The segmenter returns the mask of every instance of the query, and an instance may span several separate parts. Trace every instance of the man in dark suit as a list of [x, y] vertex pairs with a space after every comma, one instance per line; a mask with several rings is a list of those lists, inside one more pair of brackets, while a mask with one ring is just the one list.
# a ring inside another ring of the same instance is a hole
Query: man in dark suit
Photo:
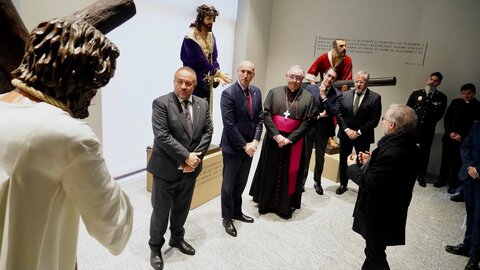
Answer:
[[303, 183], [305, 184], [308, 175], [309, 167], [313, 147], [315, 144], [315, 157], [314, 180], [314, 187], [317, 194], [323, 195], [323, 189], [321, 185], [321, 177], [323, 172], [325, 152], [329, 138], [335, 136], [335, 128], [334, 117], [337, 113], [339, 100], [341, 100], [342, 93], [333, 86], [337, 76], [335, 69], [331, 67], [322, 75], [323, 79], [319, 85], [309, 85], [306, 89], [311, 93], [314, 98], [320, 114], [317, 119], [313, 121], [305, 140], [305, 158], [306, 158]]
[[354, 147], [357, 153], [369, 151], [371, 143], [374, 143], [374, 128], [378, 125], [381, 115], [382, 109], [381, 100], [381, 96], [367, 88], [369, 79], [369, 74], [365, 71], [360, 71], [356, 73], [354, 78], [355, 88], [346, 92], [342, 92], [342, 100], [339, 104], [339, 108], [337, 116], [339, 125], [338, 137], [340, 140], [340, 186], [336, 189], [336, 194], [341, 195], [347, 190], [348, 178], [346, 174], [348, 156], [352, 153]]
[[[448, 193], [455, 193], [459, 185], [458, 173], [462, 164], [460, 154], [460, 146], [468, 134], [474, 122], [480, 118], [480, 102], [475, 98], [476, 88], [472, 83], [466, 83], [460, 89], [461, 98], [453, 99], [447, 109], [444, 118], [444, 128], [445, 132], [442, 138], [442, 154], [440, 170], [438, 179], [434, 186], [439, 187], [445, 186], [448, 182]], [[458, 196], [463, 197], [463, 193], [461, 190]]]
[[[366, 241], [365, 253], [366, 257], [361, 270], [385, 270], [390, 269], [385, 254], [386, 246], [405, 245], [405, 232], [408, 208], [412, 197], [412, 193], [418, 169], [419, 151], [412, 133], [416, 124], [416, 114], [409, 106], [393, 104], [386, 112], [382, 120], [382, 131], [384, 136], [378, 143], [377, 147], [371, 154], [364, 152], [359, 152], [358, 156], [352, 153], [348, 158], [347, 176], [360, 186], [354, 210], [354, 217], [353, 230], [361, 235]], [[360, 169], [357, 165], [357, 162], [363, 165]]]
[[429, 162], [429, 158], [437, 122], [442, 118], [447, 106], [447, 96], [438, 90], [437, 87], [442, 83], [443, 75], [439, 72], [433, 72], [430, 76], [426, 83], [425, 89], [414, 90], [407, 101], [407, 105], [413, 108], [417, 114], [417, 125], [414, 133], [417, 138], [417, 142], [419, 145], [421, 158], [420, 159], [421, 166], [417, 177], [418, 183], [421, 187], [426, 187], [425, 177]]
[[479, 270], [480, 250], [480, 175], [480, 121], [476, 121], [473, 125], [471, 130], [465, 139], [461, 147], [460, 153], [463, 164], [461, 168], [458, 177], [462, 180], [464, 192], [467, 218], [466, 219], [466, 231], [463, 243], [453, 246], [448, 245], [445, 247], [446, 251], [458, 255], [468, 256], [470, 258], [464, 270]]
[[254, 219], [242, 213], [242, 194], [246, 185], [253, 157], [262, 133], [263, 125], [263, 113], [261, 92], [259, 88], [250, 84], [255, 74], [255, 68], [253, 63], [249, 61], [243, 61], [237, 69], [238, 81], [222, 92], [221, 101], [221, 109], [223, 124], [223, 130], [221, 144], [223, 159], [223, 179], [221, 193], [221, 201], [223, 224], [227, 233], [235, 237], [237, 236], [237, 231], [233, 223], [233, 219], [249, 223], [253, 223]]
[[166, 231], [170, 214], [170, 228], [171, 234], [169, 245], [177, 248], [183, 253], [190, 255], [195, 255], [195, 249], [184, 240], [184, 225], [189, 211], [196, 178], [202, 170], [202, 159], [210, 145], [212, 134], [212, 124], [210, 119], [208, 102], [191, 94], [196, 84], [196, 74], [190, 67], [182, 67], [176, 71], [174, 79], [174, 91], [158, 98], [153, 101], [152, 123], [154, 136], [154, 144], [152, 154], [146, 170], [153, 174], [152, 202], [153, 210], [151, 218], [149, 244], [151, 251], [151, 264], [154, 269], [163, 269], [163, 260], [161, 254], [161, 248], [165, 242], [164, 235]]

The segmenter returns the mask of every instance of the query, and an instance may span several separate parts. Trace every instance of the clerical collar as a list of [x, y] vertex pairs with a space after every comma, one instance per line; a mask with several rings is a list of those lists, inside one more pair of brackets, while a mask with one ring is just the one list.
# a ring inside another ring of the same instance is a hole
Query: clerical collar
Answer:
[[287, 86], [287, 92], [288, 100], [291, 102], [298, 97], [299, 92], [301, 88], [298, 89], [294, 91], [291, 91]]

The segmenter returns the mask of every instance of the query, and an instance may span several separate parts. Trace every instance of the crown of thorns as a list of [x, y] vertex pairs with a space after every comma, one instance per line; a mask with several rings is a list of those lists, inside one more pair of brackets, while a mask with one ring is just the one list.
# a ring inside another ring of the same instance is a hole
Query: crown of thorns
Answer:
[[217, 17], [219, 14], [219, 12], [212, 6], [202, 5], [198, 7], [197, 8], [197, 12], [199, 16], [204, 17], [209, 16], [213, 17]]

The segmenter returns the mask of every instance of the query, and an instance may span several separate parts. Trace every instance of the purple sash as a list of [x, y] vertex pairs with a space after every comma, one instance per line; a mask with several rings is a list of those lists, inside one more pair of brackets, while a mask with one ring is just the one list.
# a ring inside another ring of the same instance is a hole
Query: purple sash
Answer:
[[[299, 169], [301, 156], [303, 145], [304, 138], [303, 137], [296, 142], [292, 144], [290, 156], [289, 170], [288, 175], [289, 175], [288, 184], [288, 197], [295, 193], [298, 173]], [[272, 119], [274, 123], [278, 130], [283, 132], [290, 133], [294, 131], [302, 122], [302, 121], [286, 118], [282, 116], [277, 115], [273, 115]]]

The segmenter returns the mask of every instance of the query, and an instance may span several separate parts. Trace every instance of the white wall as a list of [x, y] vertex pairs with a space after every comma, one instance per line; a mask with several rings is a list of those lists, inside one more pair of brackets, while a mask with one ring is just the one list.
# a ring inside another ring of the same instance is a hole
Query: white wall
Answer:
[[[172, 91], [174, 71], [181, 66], [180, 55], [180, 46], [190, 23], [194, 22], [196, 17], [196, 7], [202, 4], [214, 5], [220, 13], [213, 29], [216, 36], [219, 55], [218, 60], [223, 71], [232, 74], [232, 68], [234, 35], [237, 1], [208, 1], [190, 0], [186, 1], [150, 0], [136, 0], [137, 15], [107, 35], [120, 49], [120, 56], [117, 61], [117, 68], [115, 76], [93, 101], [89, 111], [91, 115], [87, 121], [103, 143], [104, 155], [111, 172], [115, 177], [145, 168], [146, 164], [146, 147], [154, 142], [151, 124], [151, 105], [154, 98]], [[15, 0], [14, 2], [29, 31], [42, 21], [57, 17], [68, 15], [91, 4], [95, 0]], [[213, 114], [215, 130], [212, 143], [219, 144], [222, 130], [221, 116], [219, 107], [220, 93], [223, 88], [220, 86], [215, 90]]]
[[[360, 1], [338, 0], [334, 1], [302, 0], [295, 1], [283, 0], [273, 0], [273, 6], [266, 85], [267, 90], [275, 86], [285, 84], [284, 74], [291, 64], [300, 64], [307, 70], [318, 54], [314, 56], [316, 37], [343, 37], [350, 41], [360, 39], [372, 41], [415, 42], [424, 44], [428, 43], [424, 63], [411, 55], [399, 53], [375, 53], [367, 54], [350, 51], [347, 53], [352, 57], [354, 72], [364, 69], [371, 73], [371, 77], [397, 76], [397, 83], [396, 87], [376, 87], [372, 89], [382, 95], [383, 111], [392, 103], [405, 103], [412, 90], [423, 87], [427, 78], [432, 71], [441, 71], [445, 78], [439, 89], [447, 94], [450, 100], [459, 96], [459, 88], [463, 83], [472, 82], [479, 88], [480, 60], [476, 47], [480, 40], [480, 2], [476, 0], [457, 1], [453, 0], [408, 0], [404, 1], [382, 0], [366, 0]], [[438, 173], [439, 154], [433, 156], [430, 171]], [[443, 120], [437, 127], [437, 133], [443, 133]], [[381, 130], [377, 127], [376, 134], [377, 141], [381, 136]], [[433, 151], [438, 153], [441, 146], [436, 144]]]
[[[320, 52], [315, 50], [315, 38], [320, 37], [344, 37], [351, 41], [356, 40], [408, 42], [428, 43], [424, 61], [410, 55], [395, 53], [357, 53], [349, 46], [349, 55], [353, 58], [354, 72], [364, 68], [374, 77], [397, 76], [397, 87], [377, 87], [373, 89], [382, 95], [384, 110], [391, 103], [405, 103], [412, 89], [421, 88], [432, 71], [441, 71], [445, 77], [440, 89], [448, 95], [450, 100], [458, 96], [458, 89], [463, 83], [472, 82], [479, 87], [480, 61], [476, 47], [480, 42], [480, 2], [476, 0], [413, 0], [397, 1], [389, 0], [337, 1], [313, 0], [266, 0], [262, 1], [238, 0], [238, 24], [236, 20], [237, 1], [206, 1], [221, 11], [213, 30], [218, 40], [220, 66], [236, 80], [235, 68], [242, 59], [249, 59], [256, 63], [256, 75], [253, 83], [263, 88], [263, 96], [272, 87], [285, 84], [284, 73], [291, 64], [301, 64], [307, 69]], [[151, 115], [151, 103], [153, 99], [172, 90], [173, 73], [181, 64], [179, 57], [181, 41], [188, 26], [195, 18], [195, 8], [205, 2], [194, 0], [183, 1], [165, 0], [136, 0], [137, 15], [107, 36], [117, 44], [121, 51], [116, 75], [94, 102], [89, 121], [96, 133], [103, 139], [105, 156], [113, 175], [120, 175], [145, 167], [145, 147], [153, 141], [150, 119]], [[42, 20], [70, 14], [91, 4], [94, 0], [13, 0], [29, 31]], [[215, 128], [213, 143], [219, 144], [222, 128], [219, 106], [221, 87], [215, 90], [214, 103], [214, 122]], [[443, 133], [443, 122], [437, 129], [438, 134]], [[433, 151], [440, 152], [438, 143]], [[377, 140], [380, 136], [380, 129], [377, 129]]]
[[[272, 16], [272, 0], [264, 0], [260, 1], [250, 0], [240, 0], [238, 3], [238, 9], [237, 22], [235, 31], [234, 72], [242, 60], [251, 60], [255, 65], [255, 77], [251, 83], [265, 90], [265, 83], [267, 68], [269, 43], [270, 29], [270, 24]], [[238, 79], [236, 73], [233, 78]]]
[[[216, 36], [219, 55], [218, 59], [222, 71], [232, 74], [232, 67], [236, 6], [236, 1], [201, 1], [195, 0], [183, 1], [149, 0], [136, 0], [137, 14], [128, 22], [111, 32], [109, 36], [121, 50], [116, 75], [102, 93], [103, 107], [103, 137], [104, 153], [111, 171], [116, 175], [120, 175], [145, 168], [146, 164], [145, 148], [153, 142], [153, 135], [151, 125], [151, 105], [154, 98], [173, 91], [173, 78], [175, 70], [182, 66], [180, 59], [180, 49], [183, 38], [190, 24], [196, 20], [196, 7], [202, 4], [213, 5], [221, 13], [213, 27], [213, 31]], [[222, 130], [221, 116], [219, 107], [220, 95], [222, 87], [215, 88], [213, 114], [215, 127], [212, 143], [219, 144]]]

